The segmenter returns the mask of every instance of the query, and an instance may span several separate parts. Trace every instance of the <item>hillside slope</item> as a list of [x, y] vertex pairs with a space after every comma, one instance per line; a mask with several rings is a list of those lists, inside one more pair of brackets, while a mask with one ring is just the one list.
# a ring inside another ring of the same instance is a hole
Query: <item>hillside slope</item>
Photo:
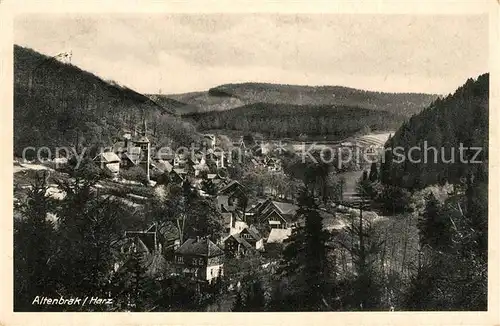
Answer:
[[257, 132], [273, 137], [297, 137], [303, 135], [315, 138], [319, 136], [339, 140], [349, 137], [363, 130], [383, 131], [394, 130], [404, 121], [404, 117], [383, 111], [378, 111], [357, 107], [330, 105], [303, 105], [256, 103], [232, 109], [231, 110], [189, 114], [182, 117], [192, 121], [200, 131], [217, 129], [238, 131], [242, 133]]
[[206, 92], [199, 92], [169, 95], [167, 97], [192, 106], [178, 109], [180, 114], [184, 114], [196, 112], [221, 111], [235, 108], [239, 106], [258, 103], [302, 105], [310, 105], [321, 106], [332, 105], [355, 106], [369, 109], [386, 111], [408, 117], [418, 112], [429, 104], [438, 95], [411, 93], [387, 93], [367, 91], [338, 86], [309, 86], [260, 83], [241, 83], [239, 84], [226, 84], [212, 88]]
[[[469, 78], [465, 84], [457, 89], [455, 93], [444, 98], [435, 100], [431, 105], [419, 114], [414, 116], [401, 126], [390, 140], [386, 144], [386, 148], [402, 148], [408, 158], [409, 148], [415, 147], [422, 148], [422, 153], [416, 150], [411, 153], [413, 162], [407, 160], [398, 164], [393, 161], [394, 155], [388, 150], [382, 169], [383, 182], [387, 184], [400, 185], [409, 188], [420, 188], [439, 182], [447, 181], [453, 183], [461, 182], [466, 175], [471, 174], [484, 176], [487, 172], [488, 164], [488, 133], [489, 78], [489, 74], [483, 74], [475, 80]], [[460, 143], [465, 147], [477, 147], [482, 149], [478, 156], [474, 157], [476, 150], [464, 151], [463, 161], [470, 163], [461, 162]], [[428, 150], [426, 160], [424, 142], [427, 142], [427, 148], [433, 147], [438, 150], [436, 157], [433, 150]], [[473, 159], [482, 163], [471, 162]], [[450, 159], [454, 162], [447, 163]]]
[[51, 148], [59, 146], [67, 146], [100, 144], [109, 145], [115, 137], [121, 136], [124, 130], [140, 129], [143, 117], [149, 122], [148, 127], [154, 132], [161, 131], [161, 123], [167, 123], [172, 132], [163, 135], [158, 132], [157, 137], [169, 137], [183, 139], [194, 129], [171, 115], [172, 110], [161, 106], [149, 98], [130, 89], [102, 79], [73, 65], [64, 63], [30, 49], [15, 45], [14, 50], [14, 153], [20, 155], [24, 147], [31, 146], [36, 147], [47, 146]]

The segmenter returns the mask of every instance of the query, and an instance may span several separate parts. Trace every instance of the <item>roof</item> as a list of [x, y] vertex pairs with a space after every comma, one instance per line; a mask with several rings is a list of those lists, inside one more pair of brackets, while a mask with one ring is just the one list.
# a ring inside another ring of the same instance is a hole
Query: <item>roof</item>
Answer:
[[132, 163], [137, 165], [140, 162], [141, 154], [142, 151], [140, 147], [129, 147], [126, 152], [123, 153], [124, 156], [132, 162]]
[[167, 241], [171, 240], [175, 240], [179, 239], [179, 233], [177, 228], [174, 224], [173, 222], [169, 221], [166, 222], [161, 224], [158, 228], [158, 233], [163, 239]]
[[181, 174], [185, 174], [188, 173], [184, 170], [186, 169], [179, 168], [174, 168], [173, 171], [180, 175]]
[[223, 220], [223, 224], [225, 225], [229, 225], [231, 223], [232, 217], [232, 213], [230, 212], [222, 212], [221, 215]]
[[101, 162], [110, 163], [119, 163], [120, 161], [120, 159], [118, 155], [113, 152], [105, 152], [98, 154], [95, 159], [100, 158], [101, 160]]
[[125, 236], [128, 238], [134, 239], [135, 243], [135, 245], [142, 249], [142, 250], [147, 249], [144, 251], [150, 252], [150, 253], [155, 251], [156, 247], [156, 232], [152, 231], [126, 231]]
[[280, 212], [281, 213], [285, 215], [294, 215], [296, 212], [298, 208], [298, 206], [294, 204], [284, 202], [272, 201], [272, 202], [276, 208], [277, 207]]
[[235, 180], [234, 180], [219, 190], [219, 193], [223, 194], [227, 194], [228, 193], [233, 192], [237, 189], [241, 189], [239, 190], [245, 189], [245, 187]]
[[238, 234], [233, 234], [224, 240], [224, 242], [231, 238], [233, 238], [239, 243], [248, 249], [253, 249], [254, 247]]
[[260, 234], [260, 233], [254, 225], [249, 226], [251, 227], [246, 228], [246, 229], [250, 235], [252, 235], [253, 238], [258, 241], [263, 238], [262, 237]]
[[116, 141], [112, 146], [114, 152], [122, 152], [126, 150], [125, 143], [125, 141]]
[[171, 172], [173, 168], [172, 164], [171, 164], [167, 161], [161, 160], [161, 159], [151, 163], [151, 165], [159, 170], [159, 171], [164, 172]]
[[133, 142], [137, 143], [149, 143], [149, 139], [145, 136], [144, 135], [142, 136], [138, 139]]
[[281, 243], [291, 235], [291, 231], [292, 231], [290, 228], [286, 229], [276, 229], [272, 228], [267, 240], [267, 243]]
[[207, 257], [213, 257], [222, 255], [225, 253], [217, 245], [207, 238], [202, 238], [198, 239], [194, 238], [190, 238], [183, 243], [176, 251], [176, 253], [184, 255], [195, 255]]
[[258, 202], [250, 207], [247, 211], [249, 213], [253, 213], [257, 211], [266, 201], [264, 200], [258, 200]]
[[158, 150], [155, 155], [155, 158], [168, 161], [173, 160], [175, 156], [175, 153], [170, 150], [168, 151]]

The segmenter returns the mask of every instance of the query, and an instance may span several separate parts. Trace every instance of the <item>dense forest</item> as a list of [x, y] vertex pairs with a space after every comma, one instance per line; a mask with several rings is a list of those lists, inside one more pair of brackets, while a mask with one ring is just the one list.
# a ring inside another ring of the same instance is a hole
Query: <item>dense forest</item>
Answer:
[[332, 136], [337, 139], [341, 139], [351, 136], [367, 127], [371, 130], [383, 131], [394, 129], [404, 121], [404, 117], [399, 115], [357, 107], [329, 105], [313, 106], [303, 106], [287, 104], [278, 104], [256, 103], [226, 111], [210, 112], [185, 115], [183, 117], [192, 121], [199, 130], [221, 129], [226, 130], [236, 130], [244, 132], [257, 132], [274, 137], [296, 137], [303, 134], [310, 136]]
[[56, 59], [16, 45], [14, 51], [14, 153], [20, 155], [23, 149], [28, 146], [53, 148], [57, 146], [85, 146], [99, 144], [110, 145], [114, 137], [120, 137], [125, 129], [133, 131], [136, 126], [140, 129], [143, 117], [147, 120], [154, 136], [163, 141], [171, 140], [183, 142], [191, 139], [194, 133], [194, 128], [171, 114], [175, 110], [166, 106], [161, 106], [149, 98], [130, 89], [102, 79], [73, 65], [60, 62]]
[[179, 114], [186, 114], [200, 112], [228, 110], [245, 105], [259, 103], [319, 106], [352, 106], [395, 113], [408, 117], [419, 112], [438, 96], [438, 95], [414, 93], [388, 93], [369, 91], [339, 86], [311, 86], [259, 83], [238, 83], [221, 85], [210, 89], [205, 92], [194, 92], [182, 94], [164, 95], [162, 97], [174, 99], [187, 105], [177, 108]]
[[[475, 174], [479, 173], [483, 174], [487, 172], [488, 164], [488, 116], [489, 78], [488, 74], [480, 75], [476, 80], [470, 79], [453, 94], [441, 99], [437, 99], [425, 110], [406, 121], [386, 144], [385, 163], [382, 164], [382, 179], [384, 183], [402, 186], [408, 188], [422, 188], [428, 185], [447, 182], [457, 183], [469, 173]], [[481, 161], [483, 164], [469, 164], [461, 162], [460, 143], [465, 148], [477, 147], [482, 149], [475, 158], [476, 150], [464, 150], [462, 161]], [[406, 155], [411, 154], [413, 163], [406, 159], [401, 163], [393, 162], [397, 158], [395, 153], [398, 146], [400, 152]], [[429, 150], [425, 151], [425, 141], [428, 148], [433, 147], [438, 151]], [[418, 150], [408, 151], [413, 147], [422, 148]]]

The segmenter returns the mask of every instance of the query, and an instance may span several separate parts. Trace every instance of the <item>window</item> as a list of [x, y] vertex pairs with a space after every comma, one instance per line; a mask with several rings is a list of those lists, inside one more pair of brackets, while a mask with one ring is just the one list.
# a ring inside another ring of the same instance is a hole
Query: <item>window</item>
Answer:
[[181, 256], [176, 256], [176, 262], [179, 263], [183, 263], [183, 257]]
[[193, 258], [193, 265], [203, 266], [204, 265], [204, 261], [203, 258]]

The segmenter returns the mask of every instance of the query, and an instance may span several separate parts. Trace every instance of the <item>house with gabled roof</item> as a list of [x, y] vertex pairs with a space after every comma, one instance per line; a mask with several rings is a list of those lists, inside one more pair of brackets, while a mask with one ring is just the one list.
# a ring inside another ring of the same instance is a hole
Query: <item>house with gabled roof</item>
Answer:
[[224, 250], [226, 255], [230, 257], [240, 257], [245, 255], [249, 252], [254, 250], [254, 247], [247, 241], [241, 237], [239, 233], [235, 233], [237, 234], [232, 234], [227, 237], [224, 241]]
[[254, 220], [258, 221], [259, 223], [268, 225], [271, 228], [286, 229], [292, 227], [295, 221], [295, 217], [297, 212], [298, 206], [294, 204], [290, 203], [274, 201], [268, 198], [264, 203], [260, 204], [254, 215]]
[[262, 251], [264, 248], [264, 240], [260, 233], [255, 226], [251, 225], [246, 227], [239, 232], [231, 234], [224, 239], [224, 249], [226, 254], [233, 257], [239, 257], [251, 251]]
[[244, 228], [248, 227], [247, 223], [244, 220], [242, 212], [238, 211], [239, 210], [235, 210], [230, 212], [226, 211], [222, 212], [221, 213], [223, 220], [223, 224], [225, 228], [225, 233], [230, 235], [233, 234], [240, 233]]
[[219, 277], [223, 275], [223, 263], [224, 251], [208, 238], [205, 237], [189, 238], [175, 251], [174, 260], [177, 273], [185, 275], [201, 281], [206, 281], [210, 283]]
[[94, 158], [94, 162], [95, 162], [104, 169], [105, 169], [111, 172], [115, 176], [119, 174], [120, 168], [120, 157], [113, 152], [104, 152], [99, 154]]
[[219, 189], [216, 200], [218, 200], [216, 204], [218, 209], [222, 211], [233, 211], [237, 208], [246, 206], [248, 199], [246, 192], [246, 188], [237, 181], [233, 181]]
[[158, 240], [157, 235], [157, 226], [155, 223], [143, 231], [125, 231], [125, 239], [130, 240], [125, 243], [129, 247], [124, 249], [124, 251], [129, 251], [130, 249], [137, 250], [144, 252], [149, 254], [157, 251], [161, 251], [161, 245]]
[[262, 250], [264, 246], [264, 240], [262, 236], [255, 226], [253, 225], [248, 226], [250, 227], [245, 228], [239, 233], [241, 237], [251, 244], [254, 249], [258, 250]]

